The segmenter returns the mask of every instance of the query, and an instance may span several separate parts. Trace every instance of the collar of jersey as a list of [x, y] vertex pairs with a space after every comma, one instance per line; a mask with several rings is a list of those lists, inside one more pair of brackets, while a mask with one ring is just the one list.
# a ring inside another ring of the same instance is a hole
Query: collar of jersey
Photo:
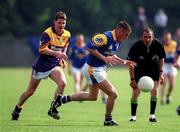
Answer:
[[115, 35], [115, 30], [112, 31], [112, 36], [115, 42], [116, 40], [117, 42], [116, 33]]
[[[51, 29], [52, 29], [53, 33], [54, 33], [59, 37], [60, 37], [57, 33], [55, 29], [54, 24]], [[64, 32], [60, 35], [62, 36], [62, 35]]]

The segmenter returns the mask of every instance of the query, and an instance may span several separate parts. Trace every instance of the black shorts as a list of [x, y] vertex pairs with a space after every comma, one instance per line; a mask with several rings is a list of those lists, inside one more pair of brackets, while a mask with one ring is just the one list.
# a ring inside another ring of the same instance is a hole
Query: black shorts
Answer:
[[134, 73], [135, 79], [135, 80], [137, 83], [139, 79], [144, 76], [149, 76], [150, 77], [155, 81], [159, 81], [160, 74], [159, 71], [147, 72], [142, 71], [140, 72], [136, 72]]

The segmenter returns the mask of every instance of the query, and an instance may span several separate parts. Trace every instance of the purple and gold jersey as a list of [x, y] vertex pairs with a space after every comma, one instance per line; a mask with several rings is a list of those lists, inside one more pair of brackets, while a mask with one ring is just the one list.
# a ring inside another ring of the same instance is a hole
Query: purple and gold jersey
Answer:
[[[65, 30], [64, 31], [62, 35], [60, 36], [57, 35], [55, 30], [54, 27], [50, 27], [44, 31], [41, 36], [40, 40], [39, 51], [42, 51], [46, 49], [50, 49], [56, 51], [61, 51], [68, 46], [70, 37], [71, 36], [69, 31]], [[40, 72], [44, 72], [50, 70], [56, 66], [60, 65], [59, 64], [59, 60], [56, 57], [48, 55], [42, 54], [41, 53], [35, 61], [32, 67], [35, 71]]]
[[166, 55], [165, 59], [165, 63], [174, 63], [174, 61], [176, 53], [177, 45], [176, 41], [173, 41], [173, 40], [168, 44], [164, 45], [164, 47]]
[[[115, 31], [114, 30], [112, 31], [108, 31], [102, 34], [98, 34], [92, 37], [92, 38], [87, 44], [87, 48], [91, 49], [96, 50], [102, 54], [103, 55], [107, 57], [107, 56], [111, 56], [115, 54], [115, 52], [119, 49], [120, 43], [118, 43], [115, 35]], [[94, 67], [99, 67], [106, 66], [106, 64], [103, 60], [98, 58], [95, 56], [91, 54], [89, 54], [87, 58], [87, 64]]]

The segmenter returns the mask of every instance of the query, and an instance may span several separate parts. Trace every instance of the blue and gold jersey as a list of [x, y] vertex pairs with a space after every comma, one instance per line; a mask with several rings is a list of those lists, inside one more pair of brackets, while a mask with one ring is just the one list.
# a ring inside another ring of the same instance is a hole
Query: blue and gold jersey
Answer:
[[70, 47], [68, 54], [69, 58], [72, 63], [72, 66], [80, 69], [85, 64], [88, 53], [85, 47], [80, 48], [75, 45], [71, 46], [73, 47]]
[[[107, 57], [107, 56], [111, 56], [115, 54], [115, 52], [119, 49], [120, 43], [118, 43], [116, 37], [114, 29], [113, 31], [108, 31], [102, 34], [98, 34], [92, 37], [92, 38], [87, 44], [87, 48], [91, 49], [96, 50], [102, 54], [103, 55]], [[91, 54], [89, 54], [87, 58], [87, 64], [94, 67], [99, 67], [104, 66], [107, 64], [104, 61]]]
[[176, 41], [173, 41], [173, 40], [168, 44], [164, 44], [164, 47], [166, 55], [165, 59], [165, 63], [174, 63], [175, 55], [176, 55], [177, 45]]
[[[61, 51], [68, 46], [70, 37], [71, 36], [69, 31], [65, 30], [61, 36], [57, 35], [55, 30], [54, 27], [50, 27], [44, 31], [41, 36], [40, 41], [39, 47], [39, 51], [44, 51], [42, 50], [50, 49], [56, 51]], [[59, 61], [56, 57], [43, 54], [40, 54], [34, 63], [32, 67], [35, 70], [39, 72], [44, 72], [49, 70], [53, 68], [58, 65], [59, 65]]]

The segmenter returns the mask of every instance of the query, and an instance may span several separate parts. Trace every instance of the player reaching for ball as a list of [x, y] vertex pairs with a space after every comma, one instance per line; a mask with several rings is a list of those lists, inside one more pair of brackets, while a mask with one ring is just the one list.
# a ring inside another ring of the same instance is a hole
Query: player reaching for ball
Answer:
[[120, 21], [113, 31], [109, 31], [102, 34], [98, 34], [93, 37], [92, 38], [87, 44], [87, 49], [89, 52], [89, 54], [87, 58], [87, 61], [83, 69], [85, 77], [89, 85], [89, 92], [79, 92], [69, 96], [64, 96], [58, 95], [56, 99], [50, 108], [51, 114], [52, 115], [56, 114], [57, 108], [63, 104], [73, 101], [93, 101], [97, 100], [99, 89], [100, 89], [105, 93], [106, 93], [108, 97], [106, 103], [106, 110], [105, 115], [104, 126], [114, 126], [119, 125], [113, 120], [112, 115], [112, 113], [117, 96], [117, 92], [114, 86], [107, 80], [106, 67], [106, 63], [112, 64], [125, 64], [131, 67], [134, 67], [135, 63], [131, 61], [127, 61], [119, 58], [115, 54], [123, 40], [127, 39], [131, 32], [131, 28], [129, 24], [124, 21]]
[[129, 71], [131, 80], [130, 85], [132, 88], [131, 107], [131, 117], [129, 121], [136, 121], [136, 112], [138, 104], [138, 98], [140, 94], [140, 90], [137, 85], [138, 80], [143, 76], [147, 76], [151, 77], [154, 81], [154, 86], [151, 92], [150, 105], [150, 116], [149, 121], [151, 122], [155, 122], [157, 121], [155, 115], [156, 106], [157, 102], [157, 90], [159, 82], [159, 80], [162, 84], [164, 80], [162, 68], [164, 62], [165, 52], [163, 47], [161, 43], [156, 39], [154, 39], [154, 33], [152, 29], [147, 27], [145, 27], [142, 31], [141, 35], [141, 39], [135, 42], [133, 46], [131, 48], [128, 54], [128, 59], [137, 63], [137, 65], [135, 68], [131, 67], [129, 67]]

